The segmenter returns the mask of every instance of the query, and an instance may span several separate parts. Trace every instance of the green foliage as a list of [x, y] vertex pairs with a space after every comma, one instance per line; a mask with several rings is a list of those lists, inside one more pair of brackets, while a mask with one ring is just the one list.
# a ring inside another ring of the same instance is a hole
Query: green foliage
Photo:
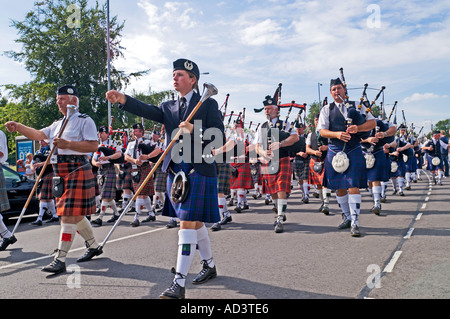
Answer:
[[[28, 126], [40, 129], [49, 125], [62, 116], [56, 104], [56, 89], [62, 85], [71, 84], [76, 86], [80, 95], [80, 112], [90, 115], [98, 125], [108, 124], [108, 109], [105, 95], [108, 84], [107, 53], [107, 14], [106, 3], [100, 6], [98, 2], [91, 8], [87, 7], [88, 0], [46, 0], [35, 3], [34, 7], [27, 14], [23, 21], [11, 21], [11, 26], [17, 29], [18, 35], [16, 42], [22, 45], [21, 52], [7, 51], [5, 55], [24, 65], [27, 71], [31, 73], [33, 79], [29, 82], [21, 85], [3, 84], [9, 99], [0, 110], [0, 119], [2, 123], [8, 120], [15, 120]], [[123, 48], [120, 43], [120, 35], [124, 27], [124, 23], [119, 23], [117, 17], [112, 17], [110, 21], [110, 45], [111, 61], [123, 56]], [[129, 84], [131, 79], [139, 77], [149, 71], [138, 71], [128, 75], [117, 69], [111, 64], [111, 87], [121, 91]], [[119, 111], [115, 109], [115, 115], [120, 123]]]

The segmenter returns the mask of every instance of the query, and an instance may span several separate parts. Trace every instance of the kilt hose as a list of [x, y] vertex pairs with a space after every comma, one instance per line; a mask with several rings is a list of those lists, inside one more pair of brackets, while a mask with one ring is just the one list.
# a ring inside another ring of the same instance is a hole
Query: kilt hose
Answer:
[[0, 212], [5, 211], [10, 209], [10, 206], [7, 194], [6, 186], [6, 182], [4, 176], [3, 169], [0, 165]]
[[309, 168], [308, 183], [311, 185], [323, 185], [324, 177], [324, 171], [325, 171], [324, 167], [324, 163], [323, 162], [323, 167], [320, 173], [315, 172], [314, 169], [314, 164], [317, 162], [321, 162], [321, 159], [317, 159], [313, 157], [311, 157], [309, 164]]
[[[133, 187], [134, 193], [136, 193], [143, 183], [145, 179], [152, 169], [150, 165], [147, 163], [145, 163], [139, 167], [137, 168], [139, 169], [132, 169], [132, 173], [137, 172], [141, 173], [140, 174], [140, 178], [139, 182], [137, 182], [133, 180]], [[155, 194], [154, 189], [154, 178], [153, 175], [142, 189], [139, 195], [142, 196], [148, 196], [152, 197]]]
[[253, 180], [250, 167], [250, 163], [232, 163], [231, 166], [238, 169], [238, 175], [239, 176], [235, 177], [231, 174], [230, 187], [232, 189], [253, 189], [254, 187]]
[[217, 177], [217, 181], [218, 193], [223, 193], [224, 195], [228, 195], [231, 193], [230, 190], [231, 169], [231, 165], [227, 163], [216, 163]]
[[345, 150], [350, 162], [348, 169], [345, 172], [341, 173], [336, 172], [332, 166], [332, 161], [335, 155], [342, 149], [332, 144], [329, 144], [329, 150], [326, 157], [325, 164], [325, 183], [327, 188], [333, 190], [356, 188], [368, 188], [367, 179], [367, 174], [366, 161], [362, 151], [361, 145], [358, 145], [351, 150], [348, 146]]
[[98, 170], [98, 176], [100, 176], [101, 184], [99, 184], [100, 196], [101, 199], [116, 199], [116, 192], [117, 176], [114, 164], [101, 165], [103, 166]]
[[284, 157], [279, 159], [279, 168], [277, 174], [268, 174], [270, 168], [270, 164], [261, 164], [261, 172], [265, 181], [263, 185], [262, 193], [267, 194], [273, 194], [281, 192], [291, 193], [291, 184], [292, 170], [289, 157]]
[[388, 161], [383, 149], [382, 149], [375, 151], [371, 154], [373, 154], [375, 158], [375, 163], [373, 168], [369, 169], [367, 169], [367, 178], [368, 182], [379, 181], [386, 182], [390, 179], [389, 178], [388, 170], [386, 169], [389, 164], [390, 166], [390, 161], [388, 164]]
[[40, 200], [53, 200], [54, 198], [52, 190], [52, 180], [53, 174], [49, 173], [44, 175], [41, 179], [37, 188], [37, 198]]
[[128, 164], [123, 167], [121, 165], [120, 171], [124, 172], [118, 175], [120, 176], [117, 179], [116, 188], [119, 190], [123, 190], [127, 189], [133, 191], [133, 183], [132, 179], [131, 174], [132, 169], [130, 164], [129, 166]]
[[172, 217], [178, 217], [182, 221], [196, 221], [208, 223], [215, 223], [220, 221], [220, 217], [218, 205], [217, 177], [209, 177], [202, 175], [196, 171], [190, 174], [193, 166], [190, 164], [180, 163], [182, 164], [173, 164], [172, 170], [176, 173], [182, 169], [185, 173], [189, 180], [189, 192], [185, 201], [181, 203], [174, 203], [171, 198], [171, 189], [174, 176], [172, 172], [168, 171], [167, 188], [167, 194], [162, 215]]
[[167, 177], [167, 172], [163, 172], [162, 169], [162, 165], [160, 165], [156, 170], [154, 176], [154, 188], [155, 192], [160, 192], [164, 193], [166, 191]]
[[93, 173], [91, 164], [89, 163], [63, 163], [53, 164], [53, 171], [55, 176], [62, 177], [64, 181], [64, 194], [59, 198], [55, 198], [55, 202], [58, 216], [84, 216], [93, 214], [96, 210], [95, 191], [95, 181], [96, 179]]

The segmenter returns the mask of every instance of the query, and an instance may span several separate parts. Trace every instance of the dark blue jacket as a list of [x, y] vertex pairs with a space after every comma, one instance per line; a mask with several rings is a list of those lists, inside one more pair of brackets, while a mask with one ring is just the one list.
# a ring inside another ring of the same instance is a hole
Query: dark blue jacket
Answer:
[[[223, 145], [224, 128], [217, 102], [213, 99], [209, 97], [201, 106], [194, 116], [191, 122], [193, 125], [196, 120], [201, 120], [202, 132], [196, 127], [191, 135], [191, 161], [196, 171], [205, 176], [213, 177], [217, 176], [215, 162], [209, 163], [205, 162], [205, 158], [201, 158], [205, 148], [209, 143], [215, 139], [220, 139], [219, 146]], [[178, 129], [179, 124], [186, 119], [198, 103], [201, 97], [198, 93], [194, 92], [187, 109], [182, 118], [180, 118], [178, 100], [172, 100], [162, 103], [160, 107], [147, 104], [128, 96], [125, 105], [120, 105], [121, 109], [139, 116], [164, 124], [166, 135], [166, 146], [172, 142], [171, 138], [175, 135], [174, 131]], [[220, 130], [222, 136], [216, 136], [211, 140], [207, 140], [203, 137], [203, 133], [209, 128], [216, 128]], [[172, 148], [164, 159], [162, 166], [162, 170], [166, 172], [173, 159]], [[194, 143], [203, 140], [201, 144], [202, 155], [194, 150], [200, 150], [200, 145], [194, 147]]]

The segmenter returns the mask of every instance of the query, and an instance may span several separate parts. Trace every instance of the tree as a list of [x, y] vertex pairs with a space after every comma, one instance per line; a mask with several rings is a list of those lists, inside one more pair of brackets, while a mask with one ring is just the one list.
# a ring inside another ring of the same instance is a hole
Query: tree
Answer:
[[[76, 85], [80, 95], [80, 112], [89, 114], [98, 125], [107, 124], [107, 103], [105, 96], [107, 89], [107, 44], [106, 40], [107, 28], [107, 14], [105, 5], [99, 7], [98, 0], [93, 8], [87, 8], [87, 0], [47, 0], [34, 3], [34, 7], [26, 16], [24, 21], [12, 21], [12, 26], [18, 30], [19, 38], [15, 41], [22, 44], [21, 52], [7, 51], [6, 55], [24, 64], [26, 69], [31, 73], [34, 79], [22, 85], [4, 85], [19, 106], [20, 113], [15, 114], [22, 123], [37, 128], [46, 127], [61, 116], [56, 105], [56, 88], [66, 84]], [[121, 56], [124, 49], [120, 44], [120, 35], [125, 23], [119, 23], [117, 17], [113, 17], [110, 22], [110, 44], [112, 61]], [[148, 71], [141, 71], [127, 75], [122, 71], [117, 70], [112, 64], [111, 71], [111, 83], [113, 87], [119, 90], [127, 86], [132, 78], [140, 76]]]

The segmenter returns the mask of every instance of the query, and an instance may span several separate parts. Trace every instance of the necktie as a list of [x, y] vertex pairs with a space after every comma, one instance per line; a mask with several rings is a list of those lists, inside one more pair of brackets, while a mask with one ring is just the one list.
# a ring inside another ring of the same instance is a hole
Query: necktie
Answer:
[[182, 119], [186, 108], [186, 101], [185, 97], [183, 97], [180, 99], [179, 112], [180, 119]]

